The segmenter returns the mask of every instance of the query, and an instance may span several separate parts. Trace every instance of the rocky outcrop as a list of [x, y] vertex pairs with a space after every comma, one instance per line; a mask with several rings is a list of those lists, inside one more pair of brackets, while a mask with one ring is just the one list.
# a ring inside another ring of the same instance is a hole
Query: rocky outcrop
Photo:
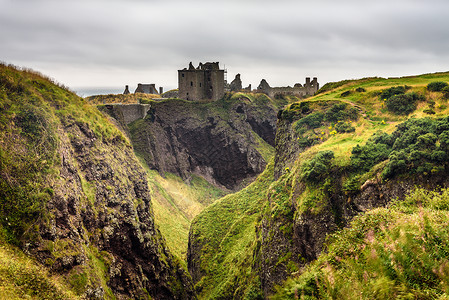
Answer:
[[[159, 231], [155, 226], [150, 194], [145, 172], [135, 156], [131, 145], [124, 135], [95, 109], [86, 105], [83, 99], [30, 71], [23, 72], [0, 64], [0, 101], [2, 113], [1, 135], [2, 175], [0, 181], [3, 193], [7, 192], [16, 203], [1, 195], [2, 208], [16, 204], [15, 211], [2, 209], [2, 233], [7, 232], [11, 240], [21, 244], [23, 250], [36, 258], [46, 267], [63, 278], [79, 297], [93, 299], [148, 299], [192, 299], [194, 295], [190, 277], [168, 250]], [[7, 221], [13, 217], [15, 224]]]
[[[61, 163], [60, 170], [60, 180], [54, 184], [54, 195], [48, 205], [48, 209], [54, 216], [47, 226], [43, 226], [40, 232], [41, 240], [36, 247], [30, 247], [29, 251], [55, 271], [61, 272], [70, 278], [82, 273], [91, 279], [81, 288], [86, 288], [86, 297], [102, 298], [105, 292], [101, 284], [95, 285], [96, 279], [92, 273], [92, 260], [101, 260], [107, 267], [106, 275], [109, 279], [107, 284], [118, 299], [145, 297], [147, 294], [157, 299], [182, 299], [194, 297], [188, 276], [176, 262], [165, 246], [162, 238], [154, 223], [149, 190], [144, 171], [135, 158], [131, 148], [118, 138], [108, 143], [102, 142], [86, 124], [66, 121], [59, 130], [62, 143], [59, 150]], [[54, 251], [55, 245], [63, 245], [62, 251]], [[97, 253], [96, 257], [92, 257], [92, 253]]]
[[161, 173], [168, 172], [175, 173], [187, 180], [192, 173], [203, 177], [210, 182], [227, 189], [234, 190], [251, 180], [265, 169], [266, 163], [259, 149], [267, 145], [261, 145], [260, 138], [270, 145], [274, 145], [275, 122], [277, 109], [272, 105], [257, 105], [244, 100], [231, 100], [227, 103], [190, 103], [178, 100], [169, 100], [161, 102], [154, 103], [146, 118], [131, 124], [131, 134], [134, 147], [145, 159], [147, 164]]
[[299, 133], [291, 127], [295, 120], [284, 119], [279, 113], [278, 126], [276, 137], [275, 167], [274, 172], [277, 183], [285, 189], [285, 211], [279, 216], [273, 216], [276, 209], [273, 198], [281, 199], [269, 191], [267, 197], [271, 209], [264, 214], [261, 224], [257, 231], [261, 242], [260, 250], [255, 254], [261, 257], [253, 271], [259, 274], [264, 292], [266, 296], [272, 294], [276, 285], [280, 284], [284, 281], [296, 270], [317, 258], [323, 250], [327, 236], [348, 225], [355, 216], [378, 207], [385, 207], [393, 199], [402, 199], [418, 185], [430, 190], [449, 186], [449, 181], [447, 176], [443, 174], [428, 176], [403, 176], [388, 180], [381, 180], [380, 173], [373, 175], [373, 177], [362, 184], [360, 190], [354, 191], [344, 191], [342, 186], [345, 171], [336, 167], [330, 171], [332, 175], [325, 188], [323, 183], [319, 186], [324, 194], [323, 199], [313, 201], [323, 201], [315, 204], [320, 208], [309, 210], [300, 209], [302, 194], [307, 192], [306, 184], [300, 178], [288, 176], [288, 169], [292, 167], [299, 155], [303, 150], [296, 141]]

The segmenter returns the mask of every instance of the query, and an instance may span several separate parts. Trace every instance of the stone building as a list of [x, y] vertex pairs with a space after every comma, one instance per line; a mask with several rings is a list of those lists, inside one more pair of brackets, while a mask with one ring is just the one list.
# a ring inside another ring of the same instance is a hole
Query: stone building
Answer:
[[309, 77], [306, 77], [306, 81], [304, 85], [297, 83], [293, 87], [287, 86], [289, 87], [271, 87], [264, 78], [262, 80], [257, 89], [257, 91], [267, 94], [270, 98], [274, 98], [278, 97], [291, 95], [292, 96], [301, 97], [306, 97], [314, 95], [319, 89], [319, 84], [315, 76], [311, 82]]
[[129, 86], [127, 85], [125, 85], [125, 89], [123, 93], [124, 94], [126, 95], [131, 93], [129, 91]]
[[153, 94], [158, 94], [158, 92], [155, 86], [155, 84], [143, 84], [139, 83], [134, 93], [138, 93]]
[[224, 75], [225, 71], [219, 68], [219, 62], [208, 62], [204, 64], [200, 63], [197, 69], [190, 62], [189, 67], [182, 70], [178, 70], [178, 80], [179, 98], [181, 99], [198, 101], [199, 100], [216, 100], [221, 99], [224, 95], [224, 82], [225, 84]]

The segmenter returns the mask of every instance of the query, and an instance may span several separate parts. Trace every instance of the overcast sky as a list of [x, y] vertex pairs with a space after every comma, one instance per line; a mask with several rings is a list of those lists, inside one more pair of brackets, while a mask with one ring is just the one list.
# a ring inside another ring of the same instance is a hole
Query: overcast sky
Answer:
[[327, 82], [374, 76], [388, 77], [449, 71], [449, 0], [311, 0], [307, 1], [273, 0], [131, 0], [126, 1], [110, 0], [0, 0], [0, 60], [20, 66], [29, 67], [48, 75], [84, 96], [101, 92], [121, 93], [127, 83], [133, 92], [138, 83], [154, 83], [166, 90], [177, 87], [177, 70], [188, 66], [191, 60], [196, 66], [200, 62], [217, 61], [228, 70], [228, 82], [239, 72], [244, 85], [252, 84], [255, 88], [263, 77], [272, 86], [286, 86], [304, 82], [306, 77], [317, 77], [321, 85]]

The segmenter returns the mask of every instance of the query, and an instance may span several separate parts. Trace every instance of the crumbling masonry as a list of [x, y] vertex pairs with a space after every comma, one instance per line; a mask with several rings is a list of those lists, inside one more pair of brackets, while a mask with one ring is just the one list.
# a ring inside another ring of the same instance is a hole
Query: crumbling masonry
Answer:
[[179, 98], [181, 99], [197, 101], [200, 100], [216, 100], [221, 99], [224, 95], [224, 70], [220, 69], [218, 62], [208, 62], [204, 64], [200, 63], [197, 69], [190, 62], [189, 67], [182, 70], [178, 70], [178, 78]]
[[257, 89], [257, 92], [265, 93], [271, 98], [276, 98], [284, 96], [295, 96], [301, 98], [314, 95], [319, 89], [319, 84], [315, 76], [311, 82], [309, 77], [306, 77], [306, 81], [304, 86], [298, 83], [295, 84], [294, 87], [271, 87], [264, 78], [262, 80]]

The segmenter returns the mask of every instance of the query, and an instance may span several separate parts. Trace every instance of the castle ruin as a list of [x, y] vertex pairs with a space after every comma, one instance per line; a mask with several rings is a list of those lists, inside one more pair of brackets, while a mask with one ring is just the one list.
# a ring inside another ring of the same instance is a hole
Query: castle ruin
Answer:
[[195, 68], [191, 62], [189, 65], [189, 69], [185, 68], [182, 70], [178, 70], [178, 81], [179, 97], [180, 99], [197, 101], [200, 100], [216, 100], [221, 99], [224, 95], [224, 88], [225, 82], [224, 75], [225, 71], [219, 68], [219, 62], [208, 62], [203, 64], [199, 64], [198, 68]]
[[229, 84], [229, 91], [234, 92], [251, 92], [251, 84], [249, 84], [249, 86], [245, 88], [242, 87], [242, 81], [240, 77], [240, 74], [238, 74], [234, 77], [236, 78]]
[[[161, 94], [163, 93], [163, 87], [159, 87], [159, 93], [158, 92], [156, 88], [155, 84], [146, 84], [138, 83], [137, 87], [134, 93], [154, 94]], [[129, 87], [128, 85], [125, 85], [125, 89], [123, 93], [124, 94], [130, 94]]]
[[265, 93], [267, 95], [271, 98], [276, 98], [284, 96], [294, 96], [302, 98], [314, 95], [319, 89], [319, 84], [315, 76], [311, 82], [309, 77], [306, 77], [306, 81], [304, 85], [297, 83], [293, 87], [287, 86], [289, 87], [271, 87], [264, 78], [262, 80], [257, 89], [257, 92]]
[[[170, 97], [175, 97], [186, 100], [195, 101], [214, 101], [223, 98], [225, 92], [255, 92], [264, 93], [271, 98], [277, 98], [285, 96], [295, 96], [301, 98], [312, 96], [319, 90], [319, 84], [315, 76], [311, 82], [310, 77], [306, 77], [306, 81], [304, 85], [297, 83], [292, 87], [271, 87], [265, 79], [262, 80], [256, 90], [251, 90], [251, 83], [248, 87], [243, 88], [240, 74], [236, 75], [234, 80], [229, 85], [225, 78], [226, 70], [220, 69], [219, 62], [212, 62], [200, 63], [196, 69], [190, 61], [189, 67], [178, 71], [178, 91]], [[162, 86], [157, 90], [155, 84], [143, 84], [139, 83], [134, 93], [158, 94], [162, 95], [163, 91]], [[124, 94], [129, 94], [129, 88], [126, 84]]]
[[155, 86], [155, 84], [146, 84], [138, 83], [138, 85], [134, 93], [138, 93], [153, 94], [158, 94], [158, 92]]

